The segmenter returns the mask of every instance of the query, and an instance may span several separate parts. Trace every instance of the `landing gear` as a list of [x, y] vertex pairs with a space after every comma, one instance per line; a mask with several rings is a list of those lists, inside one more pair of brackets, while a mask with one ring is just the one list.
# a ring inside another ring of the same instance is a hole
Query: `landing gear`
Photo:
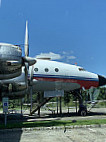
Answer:
[[78, 115], [82, 116], [86, 116], [87, 114], [87, 109], [86, 105], [83, 104], [83, 100], [84, 102], [81, 90], [75, 90], [71, 93], [75, 96], [76, 96], [77, 99], [78, 97], [79, 102], [79, 106]]
[[79, 108], [78, 115], [82, 116], [86, 116], [87, 114], [87, 110], [86, 106], [82, 105], [80, 105]]

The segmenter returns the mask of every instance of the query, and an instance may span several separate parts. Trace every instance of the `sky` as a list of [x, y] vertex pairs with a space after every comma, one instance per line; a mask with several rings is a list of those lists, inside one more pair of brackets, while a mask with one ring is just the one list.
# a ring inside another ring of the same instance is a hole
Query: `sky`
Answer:
[[[20, 45], [24, 44], [25, 24], [26, 20], [28, 20], [29, 36], [29, 45], [30, 55], [28, 55], [32, 57], [45, 56], [50, 56], [54, 60], [71, 64], [76, 64], [83, 67], [87, 70], [99, 74], [106, 76], [106, 0], [0, 0], [0, 42], [4, 42], [13, 44]], [[24, 53], [24, 49], [22, 45], [23, 54]]]

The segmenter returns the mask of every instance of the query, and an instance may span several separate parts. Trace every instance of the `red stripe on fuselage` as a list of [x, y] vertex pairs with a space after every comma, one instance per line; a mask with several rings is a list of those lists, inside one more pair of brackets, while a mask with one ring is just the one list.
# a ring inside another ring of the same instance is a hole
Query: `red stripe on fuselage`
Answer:
[[99, 86], [99, 82], [98, 81], [86, 80], [81, 80], [73, 79], [69, 79], [55, 78], [47, 78], [43, 77], [45, 78], [41, 77], [34, 77], [34, 79], [42, 81], [47, 81], [54, 82], [58, 82], [71, 83], [76, 83], [80, 85], [82, 89], [83, 86], [85, 89], [89, 89], [91, 87], [98, 87]]

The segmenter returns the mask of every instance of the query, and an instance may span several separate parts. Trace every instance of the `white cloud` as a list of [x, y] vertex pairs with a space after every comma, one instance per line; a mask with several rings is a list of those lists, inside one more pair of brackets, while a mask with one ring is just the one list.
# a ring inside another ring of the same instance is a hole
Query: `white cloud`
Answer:
[[53, 53], [54, 52], [45, 53], [41, 53], [35, 57], [38, 58], [50, 58], [52, 60], [60, 60], [64, 62], [70, 63], [74, 62], [74, 61], [77, 57], [73, 55], [70, 54], [75, 53], [73, 51], [69, 51], [69, 52], [64, 51], [59, 54]]
[[61, 53], [65, 55], [68, 53], [64, 51]]
[[74, 62], [71, 60], [75, 60], [77, 57], [73, 55], [71, 55], [75, 52], [71, 50], [68, 52], [64, 51], [62, 52], [62, 56], [65, 62], [66, 61], [68, 63], [72, 62], [70, 63]]
[[50, 53], [41, 53], [41, 54], [36, 56], [36, 58], [50, 58], [52, 60], [57, 60], [62, 59], [62, 56], [60, 54], [56, 54], [52, 52], [48, 52]]
[[74, 56], [67, 56], [67, 59], [70, 59], [68, 60], [72, 59], [76, 59], [76, 57]]
[[64, 51], [61, 53], [64, 55], [69, 55], [74, 53], [75, 52], [71, 50], [71, 51], [68, 52]]

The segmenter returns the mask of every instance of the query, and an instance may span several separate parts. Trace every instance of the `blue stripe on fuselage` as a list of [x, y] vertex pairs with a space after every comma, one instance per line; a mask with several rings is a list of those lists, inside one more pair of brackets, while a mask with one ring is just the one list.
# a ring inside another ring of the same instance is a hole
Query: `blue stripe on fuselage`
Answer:
[[52, 75], [38, 74], [33, 74], [33, 77], [44, 78], [55, 78], [59, 79], [57, 78], [62, 79], [71, 79], [80, 80], [93, 81], [98, 81], [98, 79], [94, 78], [89, 78], [76, 76], [71, 76], [57, 75]]

